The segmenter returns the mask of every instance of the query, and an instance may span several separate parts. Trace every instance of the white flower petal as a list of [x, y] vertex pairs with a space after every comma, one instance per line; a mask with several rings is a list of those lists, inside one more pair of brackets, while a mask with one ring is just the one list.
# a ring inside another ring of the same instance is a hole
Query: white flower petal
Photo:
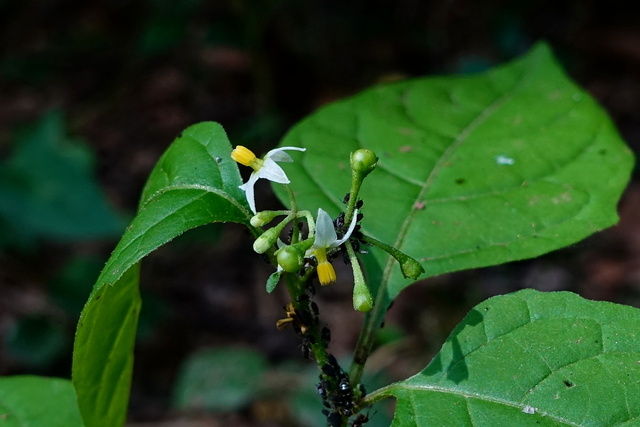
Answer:
[[284, 151], [290, 150], [299, 151], [306, 151], [306, 148], [294, 147], [282, 147], [275, 149], [271, 150], [265, 155], [265, 159], [269, 158], [275, 161], [280, 162], [293, 162], [292, 158]]
[[275, 150], [272, 150], [265, 155], [265, 159], [270, 159], [277, 162], [291, 162], [294, 160], [286, 153], [281, 151], [277, 152], [272, 152]]
[[339, 246], [348, 240], [353, 232], [357, 223], [358, 209], [354, 210], [354, 211], [352, 220], [347, 231], [341, 240], [337, 240], [331, 245], [331, 247], [335, 247]]
[[255, 204], [254, 191], [254, 186], [257, 180], [260, 178], [257, 173], [253, 172], [248, 181], [244, 184], [238, 187], [244, 191], [249, 205], [253, 213], [255, 214], [257, 213]]
[[264, 157], [260, 168], [252, 173], [248, 181], [240, 187], [245, 193], [249, 206], [254, 214], [257, 213], [255, 203], [254, 186], [258, 179], [263, 178], [276, 183], [285, 184], [291, 183], [284, 171], [275, 161], [289, 162], [293, 161], [289, 155], [283, 152], [287, 150], [305, 151], [305, 148], [293, 147], [282, 147], [269, 151]]
[[337, 237], [333, 223], [330, 216], [323, 210], [319, 208], [316, 221], [316, 232], [314, 242], [312, 248], [329, 248], [337, 239]]
[[282, 168], [270, 158], [265, 158], [264, 163], [260, 169], [256, 172], [259, 178], [263, 178], [277, 183], [286, 184], [290, 183], [290, 182]]

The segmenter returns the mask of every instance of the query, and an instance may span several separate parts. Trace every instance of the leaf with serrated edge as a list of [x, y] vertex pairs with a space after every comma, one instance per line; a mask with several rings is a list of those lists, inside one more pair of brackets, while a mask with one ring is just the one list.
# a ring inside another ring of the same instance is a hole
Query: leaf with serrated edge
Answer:
[[532, 290], [524, 290], [513, 294], [491, 298], [475, 307], [455, 329], [433, 361], [419, 374], [384, 389], [383, 394], [398, 398], [393, 426], [424, 425], [487, 426], [589, 426], [636, 425], [640, 419], [640, 310], [612, 303], [588, 301], [570, 292], [544, 293]]
[[150, 176], [142, 196], [139, 211], [114, 251], [97, 281], [80, 318], [75, 340], [72, 377], [83, 417], [87, 426], [120, 426], [125, 422], [131, 376], [136, 327], [140, 307], [138, 262], [151, 252], [189, 229], [213, 222], [235, 222], [248, 224], [251, 214], [242, 191], [237, 188], [242, 182], [236, 164], [230, 158], [231, 146], [222, 127], [218, 123], [206, 122], [191, 126], [182, 133], [160, 159]]
[[[448, 272], [497, 264], [536, 256], [573, 243], [617, 222], [616, 204], [629, 177], [633, 162], [629, 149], [624, 145], [607, 115], [592, 98], [566, 77], [546, 45], [540, 44], [520, 59], [482, 74], [450, 77], [430, 77], [377, 86], [351, 98], [322, 108], [295, 126], [284, 138], [281, 145], [307, 147], [306, 153], [295, 163], [284, 165], [300, 207], [313, 211], [320, 207], [335, 215], [344, 208], [342, 201], [350, 182], [349, 153], [359, 148], [373, 149], [379, 157], [378, 167], [364, 182], [361, 197], [364, 201], [362, 227], [365, 232], [405, 252], [420, 261], [426, 270], [424, 278]], [[383, 286], [391, 299], [412, 282], [402, 279], [398, 266], [387, 254], [371, 248], [383, 275]], [[282, 200], [287, 200], [286, 193], [275, 188]]]

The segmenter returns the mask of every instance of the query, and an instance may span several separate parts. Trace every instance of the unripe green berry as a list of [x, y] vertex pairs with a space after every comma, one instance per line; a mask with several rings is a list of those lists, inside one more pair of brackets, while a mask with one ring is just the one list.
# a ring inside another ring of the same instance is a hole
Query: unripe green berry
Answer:
[[376, 168], [378, 159], [374, 152], [368, 149], [359, 149], [352, 153], [350, 161], [352, 170], [363, 178]]
[[301, 252], [292, 246], [285, 246], [277, 251], [276, 253], [278, 265], [285, 271], [289, 273], [297, 273], [301, 269], [303, 261], [303, 257]]

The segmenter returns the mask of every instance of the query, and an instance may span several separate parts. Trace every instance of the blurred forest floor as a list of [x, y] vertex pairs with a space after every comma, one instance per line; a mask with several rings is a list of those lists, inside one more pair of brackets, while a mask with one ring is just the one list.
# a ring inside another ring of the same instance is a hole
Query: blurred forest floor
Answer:
[[[640, 149], [640, 17], [611, 1], [399, 1], [183, 0], [73, 2], [36, 0], [4, 1], [0, 4], [0, 376], [26, 373], [69, 377], [74, 325], [95, 279], [135, 209], [144, 182], [156, 160], [181, 130], [198, 121], [213, 120], [225, 126], [233, 145], [244, 144], [260, 154], [273, 147], [292, 124], [323, 104], [348, 96], [376, 83], [418, 76], [482, 71], [524, 53], [535, 41], [547, 39], [570, 76], [602, 103], [635, 153]], [[285, 402], [258, 399], [233, 412], [202, 414], [169, 409], [178, 371], [185, 359], [199, 349], [232, 345], [256, 349], [272, 364], [305, 363], [295, 334], [277, 331], [274, 325], [287, 301], [282, 291], [267, 297], [263, 287], [270, 268], [251, 252], [251, 239], [236, 225], [206, 227], [192, 231], [153, 254], [143, 265], [143, 309], [135, 366], [130, 414], [131, 425], [300, 425]], [[584, 297], [640, 305], [640, 186], [636, 175], [621, 202], [621, 223], [576, 245], [534, 260], [436, 277], [404, 291], [389, 313], [382, 338], [391, 344], [372, 356], [371, 368], [383, 370], [388, 379], [400, 379], [424, 367], [452, 329], [473, 305], [488, 297], [528, 287], [544, 290], [573, 290]], [[351, 287], [346, 283], [322, 290], [317, 299], [323, 318], [332, 326], [332, 352], [346, 355], [354, 346], [362, 316], [351, 309]]]

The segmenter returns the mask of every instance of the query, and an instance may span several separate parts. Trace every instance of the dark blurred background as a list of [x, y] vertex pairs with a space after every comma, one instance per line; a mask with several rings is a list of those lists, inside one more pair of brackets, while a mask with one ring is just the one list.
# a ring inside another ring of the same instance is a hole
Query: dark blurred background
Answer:
[[[292, 124], [323, 104], [348, 96], [379, 82], [426, 75], [478, 72], [520, 55], [539, 39], [548, 41], [570, 76], [603, 104], [634, 151], [640, 147], [640, 17], [615, 1], [382, 0], [356, 1], [318, 0], [172, 0], [122, 1], [0, 0], [0, 375], [31, 374], [69, 377], [74, 326], [97, 275], [133, 214], [144, 182], [158, 157], [185, 126], [209, 119], [223, 124], [233, 145], [242, 144], [262, 153], [273, 147]], [[278, 332], [274, 326], [287, 300], [281, 289], [268, 297], [263, 290], [270, 268], [251, 252], [251, 240], [238, 225], [207, 226], [188, 233], [155, 253], [143, 263], [143, 304], [130, 411], [130, 425], [187, 426], [274, 426], [323, 425], [315, 394], [313, 363], [304, 358], [293, 331]], [[535, 260], [436, 277], [406, 290], [391, 310], [370, 364], [372, 384], [403, 378], [423, 368], [467, 310], [487, 297], [529, 287], [545, 290], [572, 290], [586, 297], [640, 306], [640, 191], [636, 175], [621, 203], [621, 223], [578, 244]], [[189, 369], [206, 369], [207, 363], [220, 367], [235, 357], [233, 351], [244, 352], [264, 388], [237, 391], [240, 397], [230, 403], [213, 391], [206, 410], [189, 405]], [[349, 283], [338, 284], [316, 296], [323, 317], [333, 330], [331, 351], [346, 358], [355, 343], [362, 316], [352, 310]], [[389, 422], [384, 405], [373, 417], [378, 426]], [[214, 351], [229, 348], [232, 355]]]

